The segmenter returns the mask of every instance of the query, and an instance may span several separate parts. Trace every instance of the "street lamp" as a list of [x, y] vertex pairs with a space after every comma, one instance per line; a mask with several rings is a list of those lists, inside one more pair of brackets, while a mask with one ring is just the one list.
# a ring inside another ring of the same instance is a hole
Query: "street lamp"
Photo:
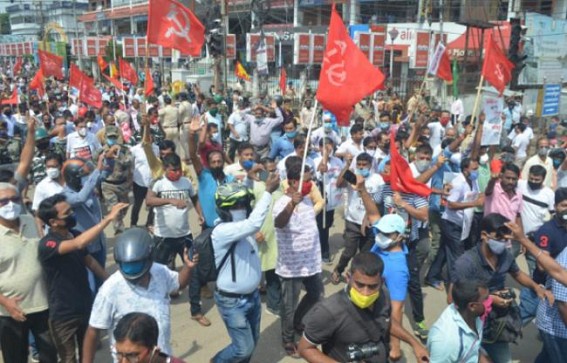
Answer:
[[388, 33], [390, 36], [391, 40], [390, 59], [390, 67], [389, 71], [391, 80], [393, 77], [393, 70], [394, 50], [394, 42], [398, 35], [399, 35], [399, 31], [394, 27]]

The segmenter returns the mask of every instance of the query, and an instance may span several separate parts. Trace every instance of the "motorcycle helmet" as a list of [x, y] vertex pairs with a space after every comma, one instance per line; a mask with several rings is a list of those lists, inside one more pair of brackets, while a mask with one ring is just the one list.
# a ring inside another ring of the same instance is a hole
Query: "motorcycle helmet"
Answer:
[[82, 187], [82, 179], [92, 173], [94, 169], [94, 164], [90, 161], [80, 158], [75, 157], [67, 160], [63, 165], [62, 169], [64, 180], [68, 187], [75, 191], [79, 191]]
[[250, 190], [241, 184], [237, 183], [227, 183], [218, 187], [215, 196], [215, 201], [218, 215], [224, 222], [232, 221], [232, 217], [229, 211], [231, 209], [237, 209], [234, 207], [244, 207], [247, 211], [247, 215], [249, 215], [251, 210], [251, 203], [255, 197]]
[[151, 236], [145, 229], [139, 228], [131, 228], [126, 230], [117, 237], [114, 249], [114, 258], [122, 275], [129, 281], [135, 281], [142, 277], [152, 267], [152, 245], [153, 241]]

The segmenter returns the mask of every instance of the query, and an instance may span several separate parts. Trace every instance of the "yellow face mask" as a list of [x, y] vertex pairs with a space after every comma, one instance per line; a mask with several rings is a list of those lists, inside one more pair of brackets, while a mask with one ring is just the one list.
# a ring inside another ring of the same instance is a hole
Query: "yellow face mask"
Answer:
[[362, 309], [364, 309], [370, 307], [379, 297], [379, 291], [373, 294], [369, 295], [364, 295], [359, 292], [354, 288], [351, 287], [349, 291], [350, 300], [358, 307]]

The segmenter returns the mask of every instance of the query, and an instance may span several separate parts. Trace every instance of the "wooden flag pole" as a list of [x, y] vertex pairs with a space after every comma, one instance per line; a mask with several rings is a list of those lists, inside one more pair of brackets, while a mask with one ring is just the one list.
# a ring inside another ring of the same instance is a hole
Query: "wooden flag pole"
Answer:
[[312, 128], [316, 113], [317, 113], [318, 101], [316, 98], [315, 101], [313, 113], [309, 124], [308, 129], [306, 140], [306, 143], [303, 155], [301, 174], [299, 184], [300, 191], [304, 180], [304, 170], [306, 162], [307, 154], [309, 147], [308, 149], [308, 145], [310, 138]]
[[[326, 181], [326, 173], [327, 172], [323, 173], [323, 179], [322, 188], [321, 192], [324, 200], [326, 201], [325, 189]], [[323, 213], [322, 220], [322, 224], [324, 230], [326, 227], [326, 202], [325, 204], [322, 213]], [[324, 132], [323, 133], [323, 144], [322, 148], [321, 153], [322, 156], [325, 151], [325, 147], [326, 145], [325, 140], [326, 136]], [[309, 138], [307, 141], [307, 145], [309, 145]], [[324, 124], [323, 126], [323, 132], [324, 130]], [[314, 112], [315, 114], [315, 109]]]
[[477, 120], [477, 110], [479, 105], [481, 92], [482, 91], [482, 87], [484, 80], [484, 75], [481, 75], [481, 77], [478, 86], [477, 94], [475, 100], [475, 101], [473, 108], [472, 117], [473, 127]]

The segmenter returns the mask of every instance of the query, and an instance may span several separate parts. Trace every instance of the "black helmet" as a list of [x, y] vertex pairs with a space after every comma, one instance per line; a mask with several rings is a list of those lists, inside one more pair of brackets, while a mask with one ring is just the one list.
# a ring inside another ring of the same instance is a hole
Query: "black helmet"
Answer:
[[276, 103], [277, 106], [280, 107], [282, 106], [284, 100], [282, 96], [281, 95], [277, 95], [273, 97], [273, 99]]
[[82, 187], [82, 178], [89, 175], [94, 170], [94, 166], [92, 162], [81, 158], [71, 158], [66, 161], [63, 165], [62, 170], [64, 179], [68, 187], [75, 191], [79, 191]]
[[255, 197], [250, 190], [241, 184], [233, 182], [231, 183], [224, 184], [218, 187], [215, 196], [215, 201], [219, 217], [224, 221], [232, 221], [232, 215], [227, 211], [236, 207], [245, 207], [249, 215], [251, 208], [251, 203]]
[[152, 238], [146, 230], [141, 228], [131, 228], [126, 230], [117, 237], [114, 249], [114, 258], [123, 276], [128, 280], [136, 280], [142, 277], [150, 268], [152, 264]]

